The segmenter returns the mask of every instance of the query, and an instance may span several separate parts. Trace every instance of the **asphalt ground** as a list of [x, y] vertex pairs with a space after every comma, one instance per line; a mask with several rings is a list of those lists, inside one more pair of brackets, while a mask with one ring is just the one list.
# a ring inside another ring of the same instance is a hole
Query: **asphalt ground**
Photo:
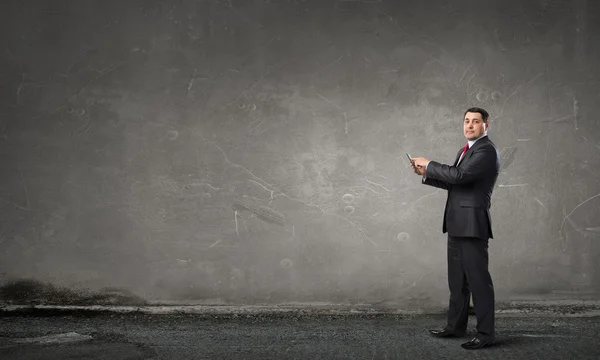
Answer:
[[31, 312], [3, 311], [0, 320], [0, 360], [57, 359], [324, 359], [580, 359], [600, 359], [600, 346], [597, 339], [600, 335], [600, 316], [581, 313], [556, 312], [534, 313], [518, 312], [498, 314], [497, 319], [497, 340], [495, 346], [469, 351], [460, 347], [474, 332], [475, 317], [470, 317], [470, 334], [462, 338], [443, 339], [432, 337], [427, 330], [444, 324], [444, 314], [391, 315], [387, 314], [315, 314], [296, 312], [266, 313], [204, 314], [179, 313], [153, 314], [139, 312], [81, 311], [38, 311]]

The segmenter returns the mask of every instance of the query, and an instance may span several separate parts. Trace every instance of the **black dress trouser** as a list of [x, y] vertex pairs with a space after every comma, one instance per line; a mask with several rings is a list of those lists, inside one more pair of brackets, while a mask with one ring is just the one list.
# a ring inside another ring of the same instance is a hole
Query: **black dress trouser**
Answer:
[[495, 340], [495, 307], [493, 283], [488, 268], [488, 239], [468, 237], [453, 237], [448, 234], [448, 279], [450, 294], [447, 330], [456, 333], [466, 333], [467, 327], [470, 299], [470, 293], [473, 297], [473, 303], [477, 321], [477, 337], [485, 341]]

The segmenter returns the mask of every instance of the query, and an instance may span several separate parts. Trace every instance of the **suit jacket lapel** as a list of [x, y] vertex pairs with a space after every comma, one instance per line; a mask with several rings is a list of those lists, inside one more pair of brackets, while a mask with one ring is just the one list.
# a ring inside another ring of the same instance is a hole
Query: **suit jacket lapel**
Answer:
[[456, 167], [458, 162], [460, 158], [460, 156], [462, 153], [463, 149], [459, 150], [459, 151], [457, 155], [454, 163], [453, 166]]
[[[473, 148], [475, 148], [483, 143], [483, 141], [488, 141], [488, 137], [486, 136], [476, 141], [474, 145], [471, 147], [469, 149], [465, 154], [463, 158], [458, 166], [462, 165], [467, 159], [467, 156], [469, 156]], [[459, 150], [458, 155], [455, 161], [454, 166], [456, 167], [461, 154], [464, 149], [460, 149], [462, 150]]]

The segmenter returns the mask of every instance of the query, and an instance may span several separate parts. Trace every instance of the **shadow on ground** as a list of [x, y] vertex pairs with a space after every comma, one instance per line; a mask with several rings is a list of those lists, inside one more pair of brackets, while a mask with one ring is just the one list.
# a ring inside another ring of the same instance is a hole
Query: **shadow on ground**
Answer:
[[131, 293], [126, 290], [114, 288], [105, 288], [97, 291], [93, 291], [85, 289], [73, 289], [61, 287], [31, 279], [24, 279], [12, 281], [0, 287], [0, 301], [9, 304], [51, 305], [74, 305], [78, 306], [95, 305], [112, 305], [135, 306], [147, 305], [147, 301], [138, 296]]

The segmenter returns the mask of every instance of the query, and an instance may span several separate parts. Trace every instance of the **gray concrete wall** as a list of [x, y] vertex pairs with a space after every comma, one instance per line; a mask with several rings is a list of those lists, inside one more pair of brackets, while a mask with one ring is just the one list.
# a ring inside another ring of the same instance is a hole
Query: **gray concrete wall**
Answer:
[[383, 304], [405, 308], [447, 304], [446, 238], [441, 231], [446, 193], [423, 185], [407, 164], [405, 152], [450, 164], [464, 143], [461, 121], [465, 108], [481, 105], [491, 113], [489, 135], [502, 155], [502, 169], [492, 200], [494, 239], [490, 241], [491, 270], [499, 299], [538, 293], [567, 292], [574, 297], [600, 290], [599, 244], [600, 172], [599, 89], [600, 7], [593, 1], [393, 1], [271, 1], [265, 0], [89, 1], [6, 1], [1, 4], [0, 62], [0, 227], [0, 270], [4, 285], [15, 279], [31, 279], [71, 288], [100, 289], [107, 287], [126, 289], [144, 299], [238, 303], [320, 302]]

